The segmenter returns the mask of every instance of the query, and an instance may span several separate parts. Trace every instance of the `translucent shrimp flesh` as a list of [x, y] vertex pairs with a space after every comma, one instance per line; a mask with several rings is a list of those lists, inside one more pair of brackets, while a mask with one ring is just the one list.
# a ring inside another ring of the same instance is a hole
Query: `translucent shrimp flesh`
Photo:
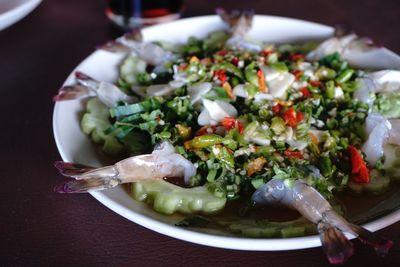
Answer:
[[318, 230], [322, 245], [329, 262], [333, 264], [342, 264], [354, 253], [352, 244], [343, 233], [346, 232], [355, 236], [363, 242], [372, 246], [378, 255], [385, 256], [392, 246], [392, 241], [384, 239], [376, 235], [364, 228], [348, 222], [341, 216], [337, 214], [329, 203], [318, 191], [301, 180], [296, 180], [293, 186], [286, 186], [283, 179], [273, 179], [261, 187], [253, 194], [252, 199], [255, 204], [282, 205], [296, 210], [306, 218], [316, 225]]
[[252, 27], [252, 23], [254, 14], [254, 10], [243, 10], [245, 11], [234, 10], [228, 13], [226, 10], [219, 8], [215, 11], [221, 18], [223, 21], [229, 25], [232, 36], [226, 41], [226, 45], [234, 49], [239, 50], [243, 50], [255, 52], [260, 52], [262, 49], [260, 45], [250, 42], [246, 40], [246, 36]]
[[168, 177], [182, 177], [187, 181], [196, 174], [196, 169], [194, 165], [182, 156], [176, 153], [174, 148], [169, 142], [163, 142], [150, 154], [141, 155], [128, 158], [118, 162], [115, 165], [98, 168], [93, 168], [74, 163], [56, 162], [55, 167], [59, 170], [62, 175], [75, 179], [56, 187], [55, 191], [59, 193], [81, 193], [106, 189], [111, 188], [124, 183], [129, 183], [146, 180], [159, 180]]
[[136, 97], [130, 96], [123, 92], [118, 87], [113, 84], [106, 82], [102, 82], [98, 81], [83, 73], [79, 71], [75, 71], [75, 75], [77, 83], [72, 85], [63, 86], [59, 91], [59, 93], [52, 99], [55, 101], [59, 101], [72, 100], [96, 96], [100, 99], [99, 100], [109, 107], [113, 106], [119, 101], [123, 101], [129, 103], [134, 102], [138, 100]]
[[312, 61], [314, 60], [318, 60], [327, 55], [334, 53], [338, 53], [353, 66], [361, 68], [379, 69], [392, 68], [400, 68], [400, 56], [385, 48], [377, 45], [369, 38], [364, 38], [360, 37], [355, 34], [349, 34], [342, 36], [337, 36], [330, 38], [323, 42], [314, 50], [307, 55], [307, 59]]
[[362, 146], [361, 149], [366, 156], [366, 159], [371, 166], [374, 166], [378, 160], [384, 156], [384, 146], [388, 144], [400, 146], [400, 119], [388, 119], [379, 114], [375, 113], [370, 113], [367, 117], [365, 123], [365, 131], [367, 134], [367, 139]]
[[363, 75], [359, 78], [356, 79], [360, 86], [353, 94], [353, 98], [368, 104], [372, 109], [376, 97], [375, 93], [396, 93], [400, 91], [400, 71], [396, 70], [388, 69], [386, 70], [382, 70], [375, 72], [368, 73]]
[[177, 55], [169, 51], [165, 50], [160, 46], [150, 42], [146, 42], [142, 41], [142, 36], [140, 31], [137, 30], [133, 32], [125, 35], [107, 43], [98, 48], [111, 52], [123, 52], [121, 53], [133, 52], [139, 56], [143, 60], [147, 63], [155, 66], [159, 66], [168, 61], [173, 61], [177, 59]]

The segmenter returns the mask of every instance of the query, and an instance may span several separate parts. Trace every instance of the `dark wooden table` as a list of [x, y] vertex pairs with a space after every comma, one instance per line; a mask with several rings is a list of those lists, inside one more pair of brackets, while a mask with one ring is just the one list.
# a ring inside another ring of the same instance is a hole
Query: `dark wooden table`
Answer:
[[[54, 161], [60, 159], [52, 135], [52, 119], [53, 103], [51, 99], [68, 74], [83, 59], [93, 51], [95, 46], [117, 36], [118, 32], [110, 26], [103, 13], [105, 1], [91, 0], [46, 0], [30, 15], [18, 23], [0, 33], [0, 112], [1, 116], [0, 143], [1, 166], [0, 173], [0, 266], [217, 266], [324, 266], [328, 263], [320, 248], [283, 252], [251, 252], [227, 250], [196, 245], [157, 234], [119, 216], [98, 202], [88, 194], [72, 195], [60, 195], [52, 192], [52, 188], [60, 179], [52, 165]], [[337, 0], [333, 1], [297, 0], [264, 1], [260, 0], [234, 1], [226, 0], [188, 0], [185, 16], [212, 14], [215, 7], [242, 8], [254, 7], [258, 13], [293, 17], [331, 25], [340, 24], [346, 25], [362, 35], [371, 36], [398, 53], [400, 52], [400, 37], [398, 33], [400, 4], [398, 0], [362, 1]], [[357, 266], [400, 266], [400, 222], [378, 232], [395, 240], [395, 246], [388, 257], [382, 259], [377, 257], [370, 248], [355, 242], [356, 253], [346, 264]]]

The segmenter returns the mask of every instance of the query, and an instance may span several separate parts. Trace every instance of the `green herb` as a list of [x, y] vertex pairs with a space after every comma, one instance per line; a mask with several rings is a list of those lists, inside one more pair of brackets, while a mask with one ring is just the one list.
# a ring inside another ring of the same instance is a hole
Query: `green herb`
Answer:
[[276, 62], [278, 63], [274, 63], [270, 65], [271, 68], [276, 71], [281, 72], [287, 72], [288, 70], [288, 69], [287, 65], [283, 62]]
[[198, 136], [191, 140], [189, 144], [190, 144], [190, 147], [195, 148], [203, 148], [210, 147], [214, 145], [219, 144], [223, 141], [223, 138], [221, 136], [214, 134], [208, 134], [206, 135]]
[[341, 76], [338, 76], [335, 80], [336, 82], [342, 84], [340, 83], [344, 83], [350, 80], [353, 75], [355, 71], [352, 69], [348, 69], [346, 70], [339, 75]]
[[137, 103], [128, 105], [126, 104], [118, 106], [115, 107], [110, 109], [110, 113], [111, 117], [117, 117], [126, 116], [141, 112], [148, 111], [160, 108], [161, 104], [164, 100], [160, 97], [150, 97], [148, 98], [142, 102]]

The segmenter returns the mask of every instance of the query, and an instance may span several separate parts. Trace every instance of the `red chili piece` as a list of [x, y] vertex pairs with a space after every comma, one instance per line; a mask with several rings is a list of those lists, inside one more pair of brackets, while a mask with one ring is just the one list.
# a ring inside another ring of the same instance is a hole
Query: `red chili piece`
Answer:
[[291, 73], [295, 76], [296, 81], [297, 79], [298, 81], [301, 77], [303, 73], [301, 70], [296, 70]]
[[272, 51], [270, 50], [264, 50], [259, 53], [260, 55], [261, 56], [266, 57], [272, 53]]
[[227, 54], [227, 50], [220, 50], [222, 51], [218, 51], [216, 54], [219, 56], [225, 56]]
[[302, 152], [298, 151], [293, 151], [286, 149], [284, 152], [284, 156], [286, 156], [288, 158], [292, 158], [303, 159], [303, 155]]
[[303, 98], [307, 98], [311, 96], [311, 94], [307, 87], [303, 87], [300, 91], [302, 92], [303, 96]]
[[303, 59], [304, 59], [305, 56], [302, 54], [294, 54], [290, 56], [290, 59], [293, 61], [297, 61]]
[[321, 82], [312, 80], [310, 80], [309, 83], [311, 86], [316, 87], [320, 87], [321, 86]]
[[217, 77], [221, 82], [222, 83], [226, 82], [228, 78], [225, 70], [215, 70], [214, 73], [214, 77]]
[[291, 107], [283, 114], [283, 118], [286, 124], [292, 127], [292, 128], [296, 128], [297, 124], [303, 120], [304, 118], [304, 116], [302, 112], [298, 111], [296, 112], [293, 107]]
[[231, 61], [232, 64], [236, 66], [238, 66], [239, 60], [237, 57], [233, 57]]
[[276, 103], [272, 106], [272, 110], [275, 114], [279, 114], [280, 113], [282, 109], [282, 105], [278, 103]]
[[349, 144], [348, 150], [350, 154], [351, 163], [352, 167], [352, 177], [355, 182], [360, 183], [367, 183], [370, 181], [369, 172], [365, 162], [358, 151], [354, 146], [350, 145]]
[[243, 134], [244, 130], [244, 126], [243, 125], [240, 121], [240, 120], [230, 117], [225, 117], [222, 121], [222, 125], [228, 130], [230, 130], [236, 128], [238, 129], [240, 134]]

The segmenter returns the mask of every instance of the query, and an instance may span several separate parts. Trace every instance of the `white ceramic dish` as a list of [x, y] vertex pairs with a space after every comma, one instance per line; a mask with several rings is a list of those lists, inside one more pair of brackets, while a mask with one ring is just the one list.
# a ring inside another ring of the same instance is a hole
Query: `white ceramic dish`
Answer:
[[[174, 226], [180, 216], [164, 216], [155, 212], [148, 206], [142, 203], [132, 200], [121, 186], [113, 189], [104, 191], [91, 193], [96, 199], [112, 210], [124, 217], [147, 228], [166, 235], [191, 242], [210, 246], [233, 249], [266, 251], [299, 249], [320, 246], [319, 236], [311, 236], [295, 238], [275, 239], [261, 239], [243, 238], [212, 230], [193, 231]], [[83, 101], [56, 102], [53, 117], [54, 134], [57, 146], [63, 160], [70, 162], [76, 162], [89, 165], [100, 166], [100, 161], [95, 148], [88, 137], [81, 132], [79, 124], [80, 116], [84, 110]], [[250, 34], [260, 39], [273, 42], [292, 42], [301, 40], [322, 39], [330, 37], [335, 32], [333, 28], [319, 24], [287, 18], [267, 16], [256, 16]], [[189, 36], [204, 37], [207, 33], [226, 27], [217, 16], [205, 16], [180, 20], [143, 29], [143, 33], [145, 41], [162, 40], [177, 42], [185, 42]], [[102, 51], [96, 51], [82, 62], [76, 69], [84, 72], [99, 80], [110, 81], [115, 81], [117, 77], [117, 66], [123, 56]], [[400, 209], [363, 226], [372, 231], [381, 229], [400, 220]], [[73, 75], [71, 74], [64, 84], [73, 83]]]
[[32, 11], [40, 4], [42, 0], [1, 0], [0, 5], [0, 31], [8, 27], [17, 22], [26, 16]]

